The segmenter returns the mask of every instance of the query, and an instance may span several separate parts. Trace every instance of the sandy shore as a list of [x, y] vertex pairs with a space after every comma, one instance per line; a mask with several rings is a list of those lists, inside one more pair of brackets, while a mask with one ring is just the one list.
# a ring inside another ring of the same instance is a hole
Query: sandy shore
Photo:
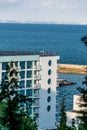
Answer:
[[79, 74], [87, 74], [87, 66], [82, 65], [78, 65], [66, 64], [59, 64], [58, 66], [58, 70], [57, 71], [61, 73], [66, 73]]

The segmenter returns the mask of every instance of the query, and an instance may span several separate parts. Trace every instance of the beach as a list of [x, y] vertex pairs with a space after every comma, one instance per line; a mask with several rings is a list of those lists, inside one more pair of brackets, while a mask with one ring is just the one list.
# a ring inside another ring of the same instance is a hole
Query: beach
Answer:
[[85, 65], [81, 65], [67, 64], [59, 64], [58, 67], [57, 72], [61, 73], [65, 73], [78, 74], [87, 74], [87, 66]]

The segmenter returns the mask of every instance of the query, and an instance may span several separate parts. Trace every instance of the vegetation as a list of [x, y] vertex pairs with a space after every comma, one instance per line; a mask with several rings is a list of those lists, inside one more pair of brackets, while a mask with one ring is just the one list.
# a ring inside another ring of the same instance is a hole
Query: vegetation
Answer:
[[81, 121], [81, 126], [83, 126], [83, 128], [87, 129], [87, 76], [85, 76], [85, 81], [83, 81], [83, 84], [86, 86], [80, 87], [78, 89], [81, 94], [81, 96], [80, 100], [81, 100], [79, 105], [81, 109], [81, 110], [78, 112], [82, 115], [79, 117]]
[[[18, 79], [18, 73], [16, 67], [17, 69], [16, 65], [17, 63], [10, 62], [7, 66], [6, 69], [6, 71], [4, 79], [2, 79], [0, 95], [0, 126], [2, 130], [4, 129], [5, 130], [20, 130], [18, 129], [23, 130], [37, 130], [36, 124], [36, 120], [31, 119], [29, 115], [29, 112], [30, 106], [32, 102], [32, 100], [28, 97], [27, 97], [20, 92], [19, 90], [20, 86], [17, 84], [19, 84]], [[28, 114], [24, 111], [26, 110], [26, 105], [28, 108]]]
[[67, 119], [65, 109], [66, 105], [65, 107], [65, 98], [63, 97], [61, 104], [60, 117], [60, 123], [58, 127], [57, 126], [57, 130], [76, 130], [76, 129], [73, 124], [72, 127], [68, 127], [66, 124]]
[[[81, 94], [81, 98], [80, 99], [81, 101], [79, 105], [81, 108], [84, 108], [78, 112], [82, 115], [78, 118], [80, 118], [81, 122], [79, 126], [79, 130], [86, 130], [87, 128], [87, 76], [85, 76], [85, 79], [82, 84], [86, 86], [80, 87], [78, 89]], [[87, 34], [85, 37], [84, 35], [81, 39], [81, 40], [87, 47]], [[86, 67], [86, 69], [87, 69], [87, 68]]]
[[60, 123], [57, 129], [60, 130], [66, 130], [66, 118], [65, 105], [65, 98], [63, 97], [61, 104], [60, 117]]

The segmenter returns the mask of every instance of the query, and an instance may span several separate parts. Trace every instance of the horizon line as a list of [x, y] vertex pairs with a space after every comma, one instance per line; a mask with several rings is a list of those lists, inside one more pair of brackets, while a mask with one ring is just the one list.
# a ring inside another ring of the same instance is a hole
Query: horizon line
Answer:
[[55, 25], [59, 24], [66, 25], [87, 25], [87, 23], [72, 23], [74, 22], [70, 23], [66, 22], [68, 23], [64, 22], [65, 23], [59, 22], [53, 22], [39, 21], [27, 21], [13, 20], [0, 20], [0, 23], [9, 23], [13, 24], [11, 23], [16, 24], [54, 24]]

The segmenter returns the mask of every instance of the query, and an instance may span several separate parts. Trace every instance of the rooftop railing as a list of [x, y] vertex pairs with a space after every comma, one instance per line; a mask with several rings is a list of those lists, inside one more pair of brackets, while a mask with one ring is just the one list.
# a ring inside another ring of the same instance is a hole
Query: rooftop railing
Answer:
[[34, 55], [47, 56], [54, 56], [58, 54], [54, 51], [0, 51], [0, 56], [11, 56], [24, 55]]

